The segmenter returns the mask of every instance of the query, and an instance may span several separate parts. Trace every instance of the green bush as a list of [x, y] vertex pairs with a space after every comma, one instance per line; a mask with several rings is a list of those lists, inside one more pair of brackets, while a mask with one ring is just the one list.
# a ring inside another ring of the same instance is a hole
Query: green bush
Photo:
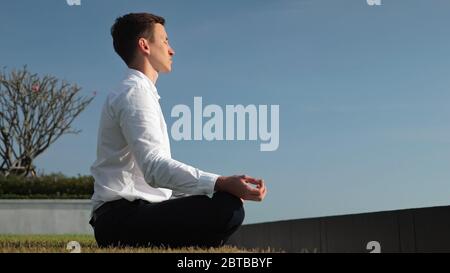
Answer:
[[61, 174], [51, 174], [35, 177], [27, 177], [27, 178], [15, 176], [0, 176], [0, 199], [87, 199], [91, 198], [93, 191], [94, 180], [92, 176], [67, 177]]

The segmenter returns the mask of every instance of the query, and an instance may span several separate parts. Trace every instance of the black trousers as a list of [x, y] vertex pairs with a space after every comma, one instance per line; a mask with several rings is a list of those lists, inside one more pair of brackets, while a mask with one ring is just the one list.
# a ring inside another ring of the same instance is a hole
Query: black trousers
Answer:
[[[242, 223], [245, 215], [243, 205], [240, 199], [230, 194], [223, 192], [216, 192], [212, 198], [202, 195], [190, 196], [156, 203], [152, 203], [142, 200], [136, 200], [132, 202], [121, 199], [119, 206], [114, 206], [90, 222], [94, 229], [95, 239], [100, 247], [117, 246], [146, 247], [188, 247], [192, 246], [205, 247], [215, 247], [222, 246], [239, 227]], [[109, 203], [106, 203], [97, 211]]]

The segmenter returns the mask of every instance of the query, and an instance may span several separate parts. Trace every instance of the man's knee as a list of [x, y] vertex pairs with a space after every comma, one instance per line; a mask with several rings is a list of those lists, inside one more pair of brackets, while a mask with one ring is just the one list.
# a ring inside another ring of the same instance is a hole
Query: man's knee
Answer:
[[239, 200], [241, 203], [238, 209], [233, 210], [232, 215], [232, 216], [229, 221], [227, 226], [226, 227], [227, 230], [232, 230], [233, 232], [240, 226], [241, 226], [245, 218], [245, 211], [243, 206], [242, 201]]
[[225, 232], [233, 232], [243, 223], [245, 216], [245, 211], [241, 199], [235, 196], [225, 192], [216, 192], [213, 197], [215, 201], [218, 211], [220, 218], [220, 229]]

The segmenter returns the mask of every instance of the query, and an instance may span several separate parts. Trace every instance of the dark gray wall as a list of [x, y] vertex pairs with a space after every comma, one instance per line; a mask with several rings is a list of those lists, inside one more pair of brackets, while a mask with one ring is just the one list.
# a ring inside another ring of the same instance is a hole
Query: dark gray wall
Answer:
[[240, 247], [265, 249], [269, 248], [276, 251], [295, 252], [378, 252], [450, 252], [450, 206], [436, 207], [360, 214], [304, 219], [282, 221], [244, 225], [230, 238], [228, 244]]

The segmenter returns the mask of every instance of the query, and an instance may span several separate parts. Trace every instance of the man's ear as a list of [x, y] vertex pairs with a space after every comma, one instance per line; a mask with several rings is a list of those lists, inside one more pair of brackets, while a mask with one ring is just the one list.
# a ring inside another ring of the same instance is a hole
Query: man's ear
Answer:
[[150, 49], [148, 40], [144, 38], [140, 38], [138, 41], [138, 46], [140, 50], [146, 53], [150, 54]]

